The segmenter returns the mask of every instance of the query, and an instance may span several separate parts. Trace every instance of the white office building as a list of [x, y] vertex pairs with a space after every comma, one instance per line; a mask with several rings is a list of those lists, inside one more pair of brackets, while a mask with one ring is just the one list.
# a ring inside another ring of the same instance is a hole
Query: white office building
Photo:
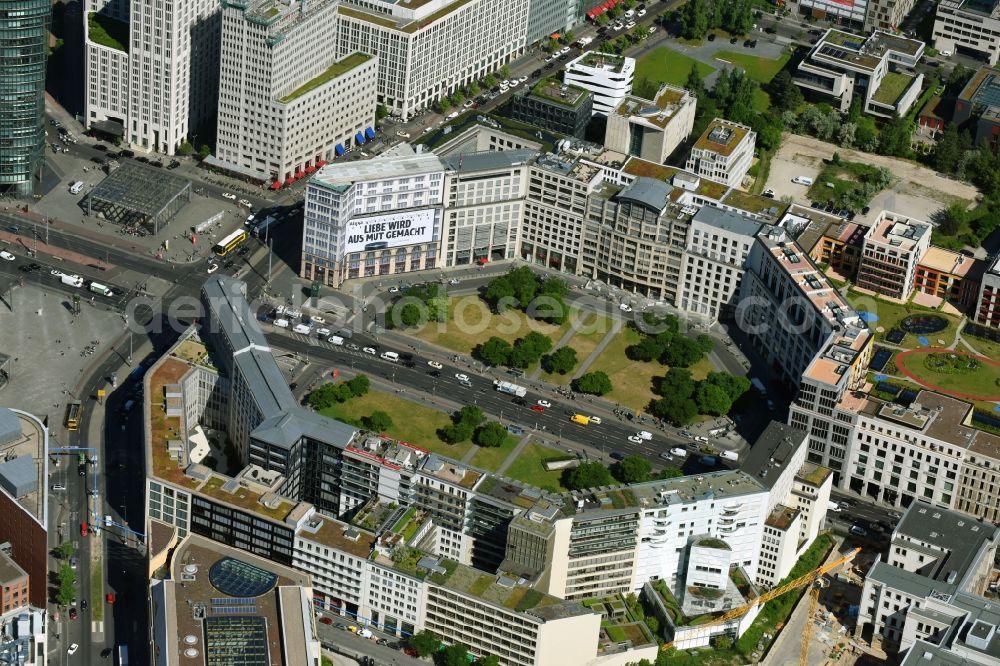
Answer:
[[476, 152], [443, 159], [446, 170], [445, 183], [446, 201], [442, 234], [442, 251], [444, 266], [454, 266], [514, 258], [519, 238], [527, 188], [529, 165], [537, 153], [533, 150]]
[[619, 106], [626, 97], [631, 94], [635, 71], [635, 60], [629, 57], [595, 52], [587, 52], [567, 64], [564, 76], [564, 83], [578, 86], [593, 93], [594, 97], [592, 113], [606, 116]]
[[246, 4], [227, 4], [223, 9], [216, 151], [209, 163], [260, 180], [288, 181], [304, 176], [342, 152], [374, 137], [375, 95], [378, 60], [367, 54], [353, 53], [337, 59], [337, 0], [282, 3], [271, 0], [255, 0]]
[[407, 120], [416, 112], [495, 71], [525, 51], [529, 0], [514, 0], [498, 3], [491, 0], [398, 2], [387, 0], [367, 0], [363, 2], [345, 2], [340, 6], [339, 54], [368, 53], [379, 59], [377, 101], [395, 114]]
[[718, 320], [721, 311], [735, 307], [735, 303], [743, 273], [744, 264], [761, 224], [743, 215], [719, 209], [713, 206], [703, 206], [692, 218], [688, 229], [682, 274], [682, 284], [677, 297], [678, 308], [712, 321]]
[[977, 57], [985, 59], [990, 66], [996, 66], [1000, 56], [1000, 3], [994, 0], [942, 0], [937, 6], [937, 12], [933, 28], [933, 46], [940, 52], [949, 52], [953, 54], [959, 51], [969, 52]]
[[401, 144], [393, 150], [367, 161], [347, 162], [324, 166], [310, 180], [306, 193], [300, 277], [337, 287], [346, 279], [378, 275], [399, 275], [407, 272], [434, 268], [439, 262], [440, 233], [443, 210], [444, 167], [438, 157], [430, 153], [418, 154], [407, 144]]
[[703, 177], [737, 188], [741, 186], [744, 177], [751, 167], [755, 148], [756, 134], [750, 127], [716, 117], [693, 146], [685, 168], [689, 171]]

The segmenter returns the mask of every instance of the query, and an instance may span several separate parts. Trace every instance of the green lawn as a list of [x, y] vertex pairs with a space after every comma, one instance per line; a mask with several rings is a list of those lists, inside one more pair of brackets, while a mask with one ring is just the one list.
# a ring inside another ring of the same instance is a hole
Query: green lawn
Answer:
[[[968, 356], [946, 352], [931, 353], [913, 352], [901, 360], [897, 358], [897, 367], [902, 365], [917, 378], [947, 392], [951, 391], [960, 394], [973, 394], [981, 400], [1000, 400], [1000, 367]], [[935, 362], [942, 363], [945, 368], [939, 369], [931, 364]], [[968, 363], [975, 363], [977, 367], [973, 369], [968, 369]]]
[[783, 52], [779, 58], [775, 59], [766, 58], [749, 54], [726, 51], [721, 51], [716, 54], [716, 58], [729, 62], [743, 69], [749, 77], [763, 84], [769, 83], [784, 67], [790, 58], [790, 52]]
[[[976, 350], [977, 354], [993, 359], [1000, 359], [1000, 343], [967, 334], [963, 334], [963, 340]], [[963, 349], [960, 345], [959, 350]]]
[[528, 445], [506, 471], [504, 476], [541, 488], [556, 492], [563, 492], [567, 490], [561, 483], [562, 470], [548, 472], [544, 466], [544, 461], [565, 455], [556, 450], [536, 443]]
[[99, 560], [92, 564], [90, 595], [90, 603], [92, 610], [92, 616], [95, 621], [103, 621], [105, 597], [104, 599], [103, 576], [103, 563]]
[[516, 446], [520, 439], [519, 437], [509, 434], [500, 447], [491, 448], [481, 447], [473, 456], [469, 462], [475, 466], [495, 472], [506, 459]]
[[641, 363], [628, 360], [624, 349], [641, 341], [641, 334], [629, 327], [623, 327], [589, 368], [588, 372], [603, 371], [608, 374], [614, 388], [605, 398], [636, 411], [644, 411], [654, 396], [652, 389], [652, 380], [654, 376], [663, 376], [667, 369], [659, 363]]
[[473, 348], [493, 336], [497, 336], [511, 342], [534, 330], [551, 337], [554, 346], [567, 330], [575, 317], [579, 316], [577, 310], [572, 308], [570, 315], [561, 326], [555, 326], [529, 318], [522, 312], [510, 308], [501, 315], [491, 313], [488, 305], [475, 295], [450, 297], [449, 311], [452, 315], [451, 320], [443, 323], [429, 322], [422, 328], [409, 333], [432, 344], [463, 354], [470, 354]]
[[[875, 330], [875, 337], [877, 342], [886, 343], [885, 336], [896, 327], [906, 316], [925, 314], [935, 314], [948, 320], [948, 326], [942, 331], [926, 335], [930, 346], [946, 346], [950, 344], [954, 338], [958, 327], [959, 319], [951, 315], [925, 309], [891, 302], [852, 290], [848, 292], [847, 300], [855, 309], [875, 313], [879, 319], [868, 323], [869, 328]], [[899, 346], [910, 349], [919, 347], [918, 335], [908, 333]], [[879, 333], [878, 328], [884, 329]], [[937, 341], [944, 341], [943, 345]]]
[[913, 77], [905, 74], [894, 72], [888, 72], [880, 84], [873, 97], [874, 100], [883, 104], [892, 105], [913, 82]]
[[703, 79], [716, 70], [709, 65], [695, 60], [683, 54], [666, 47], [656, 49], [639, 59], [636, 65], [636, 78], [646, 77], [651, 80], [680, 86], [684, 85], [693, 66], [697, 67]]
[[414, 445], [458, 460], [471, 448], [472, 442], [468, 441], [453, 445], [446, 444], [437, 437], [436, 431], [450, 423], [450, 418], [447, 414], [402, 398], [396, 395], [377, 391], [371, 391], [365, 395], [334, 406], [320, 412], [328, 417], [356, 421], [369, 415], [376, 410], [384, 411], [393, 417], [393, 425], [386, 434]]
[[[577, 367], [584, 362], [612, 328], [612, 320], [596, 313], [582, 313], [573, 311], [583, 317], [572, 338], [568, 341], [566, 346], [572, 347], [577, 352]], [[562, 385], [568, 385], [574, 375], [575, 369], [564, 375], [542, 372], [539, 377], [547, 382]]]
[[763, 90], [758, 88], [753, 91], [752, 100], [752, 106], [755, 111], [766, 112], [771, 107], [771, 101], [769, 95]]
[[[823, 203], [832, 202], [839, 206], [845, 206], [856, 209], [861, 205], [849, 206], [849, 195], [857, 191], [866, 183], [875, 181], [879, 175], [877, 167], [857, 162], [842, 161], [837, 164], [826, 162], [810, 188], [808, 194], [811, 199]], [[863, 200], [855, 201], [855, 204], [867, 203], [868, 196]], [[878, 192], [872, 191], [871, 196]], [[827, 183], [833, 184], [830, 188]]]
[[128, 52], [129, 34], [129, 24], [92, 11], [88, 16], [88, 32], [90, 41], [100, 45], [112, 48], [124, 52]]

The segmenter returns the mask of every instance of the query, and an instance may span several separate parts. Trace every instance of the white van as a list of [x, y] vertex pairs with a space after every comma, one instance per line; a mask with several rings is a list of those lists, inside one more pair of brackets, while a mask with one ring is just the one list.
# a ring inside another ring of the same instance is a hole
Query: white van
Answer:
[[327, 338], [331, 335], [331, 331], [327, 328], [319, 328], [316, 332], [316, 336], [320, 338]]
[[721, 451], [720, 455], [724, 458], [729, 460], [738, 461], [739, 458], [738, 453], [731, 451]]
[[344, 345], [344, 338], [340, 336], [335, 335], [328, 338], [328, 342], [335, 345], [340, 346]]
[[381, 354], [381, 358], [393, 362], [398, 362], [399, 358], [399, 354], [395, 352], [391, 351], [386, 351]]
[[646, 441], [652, 440], [652, 433], [645, 431], [638, 431], [635, 435]]
[[682, 458], [687, 458], [687, 450], [682, 447], [675, 447], [670, 450], [670, 454]]
[[289, 328], [290, 323], [287, 319], [279, 318], [274, 321], [274, 326], [281, 328]]
[[112, 297], [114, 294], [112, 290], [108, 287], [102, 284], [95, 282], [91, 282], [89, 288], [92, 292], [108, 297]]
[[293, 331], [300, 334], [309, 335], [311, 332], [311, 327], [305, 324], [300, 324], [294, 325]]
[[84, 282], [83, 277], [76, 275], [71, 275], [63, 274], [59, 277], [62, 283], [72, 287], [79, 288], [83, 286]]
[[810, 186], [814, 184], [814, 179], [810, 177], [802, 176], [798, 176], [794, 178], [793, 177], [792, 182], [806, 186]]
[[75, 195], [80, 193], [84, 187], [84, 183], [81, 181], [74, 181], [70, 186], [69, 190], [71, 194]]

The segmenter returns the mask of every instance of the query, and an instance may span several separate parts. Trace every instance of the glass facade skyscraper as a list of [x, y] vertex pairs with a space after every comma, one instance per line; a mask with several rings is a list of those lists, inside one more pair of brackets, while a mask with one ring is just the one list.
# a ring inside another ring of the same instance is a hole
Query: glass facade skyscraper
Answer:
[[51, 0], [0, 0], [0, 192], [12, 192], [22, 195], [32, 195], [44, 158], [45, 139], [44, 120], [44, 102], [47, 49], [51, 16]]

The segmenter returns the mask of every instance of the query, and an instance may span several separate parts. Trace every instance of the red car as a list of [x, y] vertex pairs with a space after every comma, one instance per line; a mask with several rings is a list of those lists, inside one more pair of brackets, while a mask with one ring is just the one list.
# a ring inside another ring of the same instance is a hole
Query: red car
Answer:
[[69, 616], [70, 620], [76, 620], [78, 616], [78, 612], [77, 612], [76, 608], [70, 608], [69, 611]]
[[106, 596], [106, 600], [109, 605], [113, 605], [116, 601], [116, 597], [115, 593], [108, 593]]
[[81, 536], [85, 537], [88, 536], [88, 525], [86, 521], [82, 522], [81, 523]]
[[403, 650], [406, 655], [412, 657], [417, 657], [419, 656], [417, 652], [414, 648], [408, 646], [403, 648]]
[[535, 404], [530, 407], [530, 409], [537, 412], [542, 413], [546, 410], [545, 409], [542, 405]]
[[328, 625], [332, 625], [332, 619], [328, 617], [321, 617], [319, 621], [324, 624]]

